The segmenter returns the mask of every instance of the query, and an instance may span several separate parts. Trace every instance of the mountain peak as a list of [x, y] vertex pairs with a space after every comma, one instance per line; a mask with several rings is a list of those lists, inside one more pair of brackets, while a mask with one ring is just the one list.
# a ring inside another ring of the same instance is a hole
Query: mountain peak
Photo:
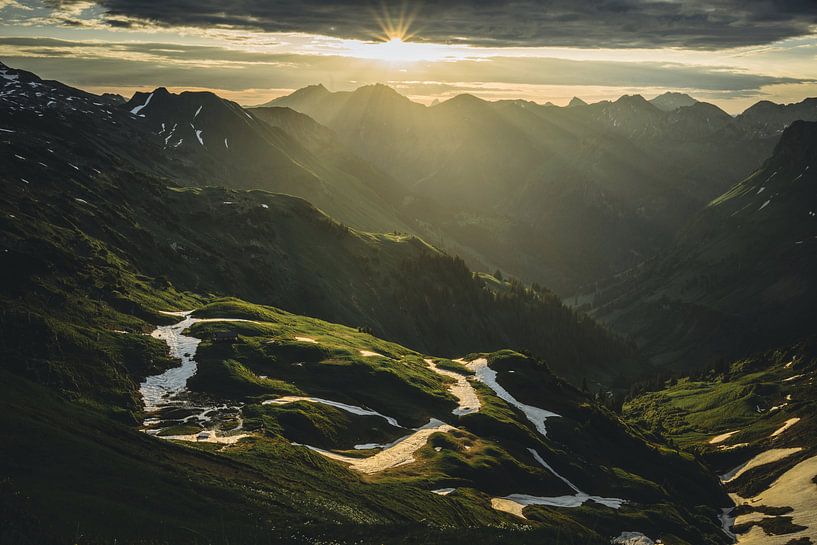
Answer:
[[393, 88], [392, 87], [382, 83], [375, 83], [373, 84], [367, 85], [360, 87], [353, 92], [356, 94], [368, 94], [380, 96], [396, 96], [402, 98], [406, 98]]
[[660, 109], [666, 111], [672, 111], [684, 107], [691, 106], [699, 102], [689, 95], [684, 93], [668, 91], [653, 98], [649, 102]]
[[624, 104], [650, 104], [642, 95], [638, 94], [634, 94], [630, 95], [623, 95], [613, 103]]
[[580, 106], [586, 106], [587, 102], [579, 98], [574, 96], [569, 102], [567, 106], [568, 107], [570, 108]]
[[775, 149], [773, 157], [785, 157], [783, 163], [788, 165], [804, 163], [809, 165], [817, 159], [817, 122], [813, 122], [796, 120], [784, 130]]

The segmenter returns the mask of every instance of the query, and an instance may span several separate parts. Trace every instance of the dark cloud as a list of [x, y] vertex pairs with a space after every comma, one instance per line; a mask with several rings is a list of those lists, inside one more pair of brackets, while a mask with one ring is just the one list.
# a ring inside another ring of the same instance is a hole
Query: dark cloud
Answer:
[[4, 59], [8, 62], [80, 86], [137, 86], [212, 87], [215, 81], [221, 89], [296, 88], [322, 81], [335, 89], [349, 89], [369, 82], [388, 81], [413, 93], [431, 94], [483, 90], [486, 82], [521, 85], [603, 86], [629, 88], [664, 88], [709, 91], [735, 96], [755, 92], [768, 85], [812, 82], [807, 79], [772, 76], [733, 70], [723, 67], [692, 66], [674, 63], [577, 60], [535, 57], [494, 57], [478, 60], [466, 59], [444, 62], [418, 62], [408, 74], [378, 61], [345, 57], [289, 53], [275, 54], [202, 45], [126, 42], [100, 44], [34, 37], [0, 37], [0, 47], [9, 52]]
[[[296, 0], [95, 0], [113, 17], [134, 18], [172, 26], [229, 27], [278, 32], [302, 32], [338, 37], [370, 40], [383, 35], [384, 21], [398, 27], [400, 20], [411, 21], [409, 28], [417, 40], [492, 46], [535, 46], [600, 47], [678, 47], [708, 49], [767, 44], [781, 39], [809, 34], [817, 21], [817, 1], [813, 0], [495, 0]], [[52, 0], [57, 4], [71, 4], [80, 0]]]

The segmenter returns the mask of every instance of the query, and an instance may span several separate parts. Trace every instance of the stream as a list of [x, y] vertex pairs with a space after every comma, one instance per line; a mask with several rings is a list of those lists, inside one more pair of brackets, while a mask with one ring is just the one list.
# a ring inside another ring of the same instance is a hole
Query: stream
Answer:
[[[146, 415], [142, 429], [148, 434], [167, 439], [224, 443], [232, 443], [249, 434], [240, 433], [243, 426], [241, 415], [241, 406], [218, 402], [203, 394], [190, 391], [187, 387], [188, 379], [196, 373], [198, 365], [195, 358], [201, 339], [184, 334], [185, 330], [196, 323], [217, 322], [245, 322], [249, 320], [225, 318], [200, 319], [192, 317], [192, 311], [162, 312], [182, 319], [173, 325], [159, 326], [151, 333], [152, 337], [163, 340], [168, 346], [171, 357], [181, 360], [181, 365], [148, 377], [140, 385], [140, 392], [144, 400]], [[191, 433], [170, 434], [167, 430], [181, 426], [190, 427]]]

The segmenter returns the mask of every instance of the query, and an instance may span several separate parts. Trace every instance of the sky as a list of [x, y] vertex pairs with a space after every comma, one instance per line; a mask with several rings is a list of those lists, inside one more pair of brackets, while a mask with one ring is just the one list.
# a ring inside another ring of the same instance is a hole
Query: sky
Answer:
[[637, 93], [649, 98], [667, 91], [684, 92], [736, 114], [759, 100], [792, 103], [817, 94], [817, 0], [300, 0], [0, 0], [0, 62], [94, 92], [115, 92], [127, 96], [163, 85], [172, 90], [210, 90], [245, 105], [260, 104], [310, 84], [322, 83], [332, 91], [350, 90], [370, 83], [384, 83], [416, 101], [428, 103], [468, 92], [489, 100], [521, 99], [565, 105], [574, 95], [591, 102]]

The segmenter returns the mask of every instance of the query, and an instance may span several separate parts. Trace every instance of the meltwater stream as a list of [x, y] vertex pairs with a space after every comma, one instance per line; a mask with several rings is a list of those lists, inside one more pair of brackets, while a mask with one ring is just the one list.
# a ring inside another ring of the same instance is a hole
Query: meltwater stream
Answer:
[[[192, 392], [187, 388], [188, 379], [197, 371], [196, 352], [201, 340], [182, 333], [195, 323], [216, 322], [247, 322], [248, 320], [225, 318], [198, 319], [191, 316], [193, 311], [163, 312], [182, 319], [178, 323], [166, 326], [159, 326], [150, 334], [155, 338], [164, 340], [172, 357], [181, 360], [181, 366], [169, 369], [159, 374], [147, 377], [140, 387], [147, 415], [143, 425], [146, 433], [168, 439], [232, 443], [248, 434], [242, 434], [241, 406], [218, 403], [203, 394]], [[165, 433], [170, 427], [188, 426], [195, 432], [173, 435]]]

